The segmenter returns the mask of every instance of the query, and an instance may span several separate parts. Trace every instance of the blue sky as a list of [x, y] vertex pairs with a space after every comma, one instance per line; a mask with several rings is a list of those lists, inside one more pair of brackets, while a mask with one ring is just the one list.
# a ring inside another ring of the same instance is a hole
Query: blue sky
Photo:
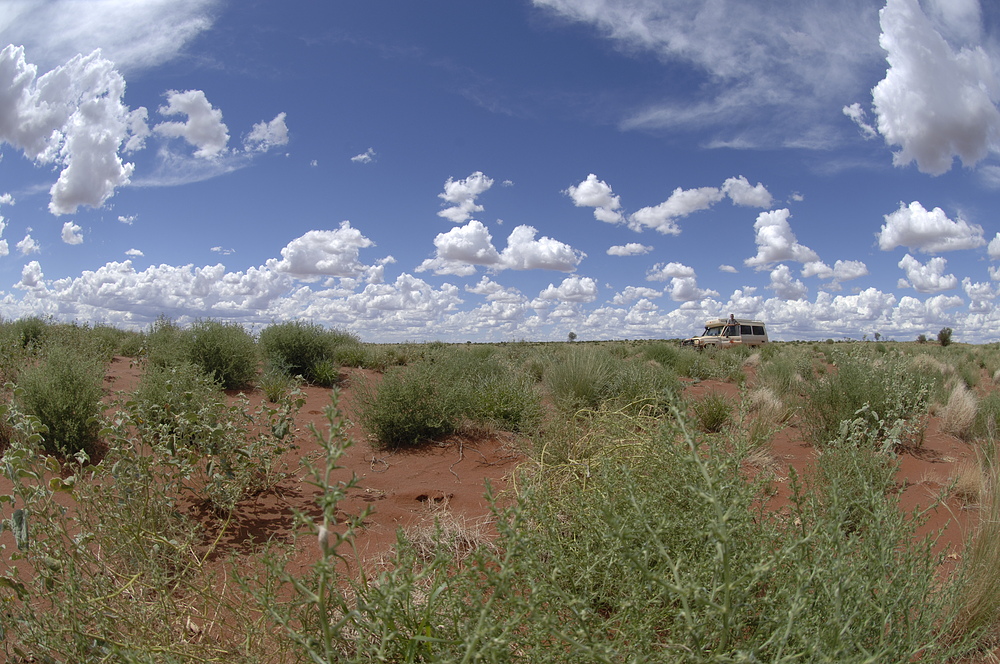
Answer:
[[766, 320], [775, 339], [884, 338], [907, 340], [951, 326], [960, 342], [1000, 340], [1000, 222], [1000, 8], [973, 0], [899, 0], [775, 5], [762, 0], [540, 0], [512, 2], [427, 1], [15, 0], [0, 5], [0, 98], [0, 317], [34, 315], [143, 329], [161, 313], [182, 323], [208, 318], [259, 326], [299, 318], [355, 332], [365, 341], [495, 341], [645, 338], [689, 336], [708, 318], [732, 314]]

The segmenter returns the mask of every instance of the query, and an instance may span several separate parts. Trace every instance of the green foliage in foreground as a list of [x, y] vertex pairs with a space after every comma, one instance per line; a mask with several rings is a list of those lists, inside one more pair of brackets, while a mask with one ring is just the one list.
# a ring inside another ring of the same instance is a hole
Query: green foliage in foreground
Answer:
[[259, 363], [256, 343], [252, 336], [240, 325], [235, 323], [228, 324], [210, 320], [194, 322], [189, 331], [190, 339], [188, 349], [188, 358], [225, 389], [238, 389], [252, 386], [256, 379]]
[[336, 573], [359, 521], [350, 522], [346, 533], [330, 531], [338, 501], [351, 484], [330, 482], [346, 438], [337, 423], [323, 442], [329, 469], [313, 469], [312, 479], [321, 489], [321, 517], [305, 520], [310, 545], [318, 540], [322, 559], [302, 577], [289, 573], [283, 552], [273, 549], [264, 558], [268, 576], [279, 584], [262, 590], [259, 579], [244, 578], [244, 585], [288, 636], [291, 652], [299, 659], [317, 662], [417, 661], [553, 662], [884, 662], [943, 661], [969, 652], [982, 632], [954, 632], [960, 582], [942, 587], [935, 574], [940, 560], [930, 552], [930, 540], [915, 536], [920, 520], [899, 510], [898, 501], [876, 474], [849, 470], [811, 487], [795, 483], [792, 515], [772, 518], [760, 511], [761, 485], [746, 481], [741, 471], [746, 452], [737, 441], [699, 441], [680, 425], [630, 418], [628, 423], [601, 423], [632, 435], [587, 464], [538, 465], [520, 480], [524, 488], [515, 506], [497, 512], [498, 539], [461, 557], [441, 534], [439, 549], [423, 555], [402, 535], [392, 564], [374, 577], [344, 578]]

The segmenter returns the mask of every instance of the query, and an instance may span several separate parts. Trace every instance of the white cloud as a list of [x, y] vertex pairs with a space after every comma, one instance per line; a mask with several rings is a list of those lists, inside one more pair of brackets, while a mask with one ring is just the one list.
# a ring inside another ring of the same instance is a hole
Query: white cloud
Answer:
[[501, 265], [505, 268], [518, 270], [545, 269], [568, 272], [575, 270], [586, 254], [573, 248], [569, 245], [549, 237], [535, 238], [537, 230], [530, 226], [522, 225], [515, 228], [508, 238], [507, 246], [501, 254]]
[[269, 122], [256, 123], [244, 141], [244, 147], [245, 151], [265, 152], [277, 146], [282, 146], [288, 144], [288, 130], [286, 124], [286, 113], [282, 112]]
[[217, 253], [224, 256], [232, 255], [236, 250], [229, 248], [225, 248], [221, 246], [215, 246], [210, 248], [210, 251]]
[[741, 175], [740, 176], [728, 178], [722, 186], [723, 193], [730, 198], [733, 204], [751, 207], [770, 208], [773, 203], [773, 198], [764, 185], [759, 182], [754, 186], [750, 185], [748, 179]]
[[709, 208], [724, 197], [722, 190], [712, 187], [685, 190], [678, 187], [667, 200], [655, 206], [642, 208], [629, 216], [629, 227], [640, 232], [644, 228], [650, 228], [664, 234], [680, 235], [681, 229], [676, 223], [676, 219], [685, 217], [692, 213]]
[[616, 245], [609, 248], [606, 253], [613, 256], [634, 256], [647, 254], [653, 250], [653, 247], [636, 243], [628, 243], [624, 245]]
[[293, 240], [281, 250], [282, 260], [269, 259], [266, 264], [269, 269], [309, 280], [323, 276], [346, 277], [356, 278], [362, 276], [369, 268], [358, 261], [359, 249], [375, 246], [373, 242], [362, 234], [358, 229], [352, 228], [348, 221], [343, 221], [337, 230], [312, 230]]
[[533, 0], [536, 5], [546, 7], [566, 18], [595, 26], [598, 32], [619, 44], [626, 53], [650, 53], [674, 67], [689, 66], [690, 75], [699, 77], [696, 93], [663, 91], [663, 98], [633, 112], [622, 124], [627, 128], [713, 129], [718, 136], [708, 144], [744, 147], [779, 144], [814, 147], [829, 145], [842, 100], [860, 94], [868, 85], [871, 68], [882, 59], [876, 44], [878, 32], [877, 5], [866, 0], [844, 0], [833, 3], [793, 3], [776, 12], [771, 4], [755, 0], [717, 0], [710, 3], [681, 0]]
[[71, 221], [68, 221], [63, 224], [61, 235], [63, 243], [74, 245], [82, 244], [84, 239], [81, 233], [81, 227]]
[[620, 197], [614, 194], [611, 188], [606, 182], [598, 180], [596, 174], [589, 174], [587, 178], [578, 185], [569, 187], [563, 192], [569, 196], [577, 207], [594, 207], [594, 217], [600, 221], [615, 224], [624, 223], [625, 219], [621, 211]]
[[439, 234], [434, 240], [438, 257], [448, 260], [457, 261], [479, 265], [495, 265], [500, 262], [500, 255], [492, 244], [492, 237], [485, 225], [476, 220], [471, 220], [464, 226], [456, 227], [447, 232]]
[[22, 44], [31, 52], [45, 58], [45, 65], [51, 67], [67, 60], [79, 53], [89, 53], [99, 48], [120, 66], [129, 69], [155, 66], [175, 58], [191, 40], [212, 26], [214, 12], [220, 0], [144, 0], [140, 2], [125, 0], [107, 0], [87, 2], [84, 7], [78, 0], [18, 0], [0, 5], [0, 40], [6, 43]]
[[718, 267], [719, 271], [723, 272], [732, 273], [739, 273], [736, 267], [727, 264], [723, 264]]
[[222, 112], [211, 105], [202, 90], [189, 90], [182, 92], [171, 90], [166, 93], [167, 104], [158, 109], [161, 115], [187, 115], [186, 122], [166, 122], [155, 125], [153, 131], [167, 137], [182, 138], [196, 148], [194, 155], [206, 159], [215, 157], [225, 152], [229, 138], [228, 128], [222, 120]]
[[922, 264], [908, 253], [898, 262], [898, 266], [905, 271], [906, 279], [901, 279], [898, 286], [903, 287], [911, 286], [920, 293], [935, 293], [956, 288], [960, 282], [954, 274], [944, 274], [947, 262], [945, 258], [939, 257], [931, 258], [926, 264]]
[[16, 288], [28, 290], [45, 286], [43, 280], [44, 275], [38, 261], [32, 260], [22, 268], [21, 280], [13, 286]]
[[776, 267], [770, 274], [770, 282], [767, 288], [775, 292], [775, 295], [782, 300], [801, 300], [807, 295], [808, 289], [801, 281], [794, 279], [788, 266], [781, 264]]
[[474, 213], [482, 211], [484, 207], [475, 203], [476, 198], [490, 188], [494, 181], [478, 170], [463, 180], [454, 180], [449, 177], [444, 186], [444, 192], [438, 195], [441, 199], [452, 205], [438, 212], [438, 216], [448, 219], [457, 224], [469, 220]]
[[757, 256], [744, 260], [745, 265], [761, 270], [781, 261], [795, 261], [805, 264], [819, 261], [818, 255], [811, 249], [799, 244], [788, 222], [790, 211], [786, 208], [776, 210], [760, 212], [754, 225], [758, 250]]
[[37, 242], [33, 239], [29, 233], [19, 242], [15, 245], [22, 255], [27, 255], [35, 253], [40, 253], [41, 249]]
[[571, 302], [582, 303], [593, 302], [597, 296], [597, 285], [594, 279], [587, 277], [571, 276], [563, 280], [559, 286], [551, 284], [540, 292], [538, 298], [546, 300], [556, 300], [564, 302]]
[[373, 162], [376, 156], [376, 153], [373, 148], [370, 147], [364, 152], [351, 157], [351, 161], [357, 163], [367, 164]]
[[915, 160], [919, 171], [937, 175], [949, 171], [956, 156], [969, 168], [997, 149], [1000, 138], [1000, 112], [995, 105], [1000, 95], [1000, 83], [994, 63], [982, 46], [975, 44], [953, 49], [922, 11], [917, 0], [889, 0], [881, 11], [882, 34], [879, 42], [886, 52], [889, 65], [885, 78], [872, 90], [879, 131], [889, 145], [900, 147], [892, 159], [897, 166], [906, 166]]
[[833, 275], [835, 281], [840, 282], [856, 279], [869, 274], [868, 266], [863, 262], [850, 260], [846, 261], [841, 260], [837, 260], [834, 266]]
[[646, 280], [651, 281], [670, 281], [667, 289], [672, 300], [682, 302], [692, 302], [720, 295], [717, 291], [702, 289], [698, 288], [695, 272], [692, 267], [675, 262], [655, 264], [647, 273]]
[[676, 262], [658, 263], [648, 270], [646, 276], [646, 281], [666, 281], [672, 278], [681, 277], [691, 277], [695, 275], [695, 271], [692, 267]]
[[518, 270], [547, 269], [568, 272], [573, 271], [586, 254], [578, 251], [566, 244], [547, 237], [536, 239], [537, 230], [531, 226], [523, 225], [516, 227], [508, 237], [506, 249], [498, 253], [492, 242], [492, 237], [485, 225], [477, 220], [470, 220], [465, 226], [457, 227], [436, 236], [434, 242], [436, 249], [435, 258], [426, 260], [417, 268], [418, 272], [431, 270], [436, 274], [450, 274], [458, 276], [468, 276], [475, 273], [477, 264], [495, 271], [510, 269]]
[[962, 288], [970, 300], [969, 311], [974, 312], [985, 313], [991, 311], [992, 307], [992, 301], [997, 297], [997, 293], [989, 282], [973, 282], [968, 276], [962, 279]]
[[144, 125], [135, 121], [140, 111], [130, 111], [122, 102], [126, 83], [112, 63], [96, 51], [87, 56], [77, 55], [66, 63], [41, 76], [37, 76], [37, 66], [27, 63], [24, 48], [9, 46], [0, 51], [0, 140], [22, 150], [27, 158], [41, 164], [52, 164], [62, 168], [51, 188], [49, 210], [55, 214], [73, 213], [81, 205], [98, 207], [113, 194], [116, 188], [127, 184], [134, 169], [133, 164], [124, 164], [118, 154], [123, 142], [135, 137], [136, 128]]
[[878, 135], [876, 130], [868, 123], [866, 111], [862, 108], [860, 103], [856, 102], [848, 106], [843, 107], [842, 112], [856, 124], [861, 132], [862, 136], [867, 140], [874, 138]]
[[628, 286], [620, 292], [615, 294], [610, 303], [621, 306], [642, 299], [652, 299], [657, 298], [663, 295], [662, 291], [647, 287], [640, 287]]
[[961, 219], [952, 222], [940, 207], [927, 212], [919, 202], [915, 201], [907, 206], [901, 202], [897, 211], [884, 216], [885, 222], [877, 236], [880, 249], [887, 251], [901, 246], [927, 254], [933, 254], [948, 251], [977, 248], [985, 244], [982, 227], [969, 224]]
[[127, 256], [134, 257], [143, 257], [144, 253], [140, 250], [135, 248], [130, 248], [124, 252]]
[[992, 240], [988, 244], [987, 250], [989, 257], [993, 260], [1000, 260], [1000, 232], [998, 232]]
[[132, 226], [138, 217], [138, 215], [129, 215], [125, 216], [121, 215], [117, 218], [120, 223]]

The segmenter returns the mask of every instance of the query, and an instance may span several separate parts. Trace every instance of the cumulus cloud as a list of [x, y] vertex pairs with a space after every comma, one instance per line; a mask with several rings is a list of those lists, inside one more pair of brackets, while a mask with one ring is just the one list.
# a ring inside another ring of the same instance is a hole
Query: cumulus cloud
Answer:
[[76, 245], [83, 243], [84, 238], [81, 232], [81, 227], [71, 221], [68, 221], [63, 224], [61, 235], [62, 241], [67, 244]]
[[649, 228], [664, 234], [680, 234], [681, 230], [676, 221], [698, 211], [708, 209], [727, 196], [736, 205], [753, 207], [770, 208], [772, 204], [772, 195], [760, 181], [752, 187], [746, 177], [742, 175], [726, 179], [721, 187], [704, 187], [687, 190], [677, 187], [667, 200], [655, 206], [644, 207], [629, 216], [629, 228], [638, 231]]
[[647, 273], [646, 277], [647, 281], [670, 281], [667, 290], [672, 300], [680, 302], [692, 302], [720, 295], [717, 291], [698, 288], [695, 271], [692, 267], [676, 262], [655, 264]]
[[251, 131], [244, 140], [244, 147], [245, 151], [265, 152], [277, 146], [282, 146], [288, 144], [288, 130], [286, 124], [286, 113], [282, 112], [269, 122], [261, 122], [254, 125]]
[[947, 262], [945, 258], [939, 257], [932, 258], [924, 265], [908, 253], [898, 262], [898, 267], [904, 270], [907, 278], [898, 280], [898, 288], [911, 287], [921, 293], [935, 293], [956, 288], [960, 282], [954, 274], [944, 274]]
[[134, 224], [138, 217], [138, 215], [121, 215], [117, 217], [119, 222], [130, 226]]
[[466, 178], [458, 181], [448, 178], [445, 184], [444, 192], [438, 195], [442, 199], [451, 206], [439, 211], [438, 215], [458, 224], [469, 220], [474, 213], [482, 211], [484, 207], [475, 203], [477, 196], [487, 191], [495, 182], [480, 171], [476, 171]]
[[652, 251], [653, 247], [636, 243], [628, 243], [624, 245], [617, 245], [610, 247], [607, 251], [607, 255], [618, 256], [630, 256], [643, 255]]
[[531, 226], [523, 225], [516, 227], [508, 237], [505, 249], [500, 253], [493, 244], [492, 237], [485, 225], [477, 220], [470, 220], [467, 224], [437, 235], [434, 241], [436, 250], [434, 259], [427, 259], [417, 268], [418, 272], [431, 270], [436, 274], [450, 274], [458, 276], [468, 276], [475, 273], [477, 266], [483, 266], [495, 271], [510, 269], [518, 270], [545, 269], [568, 272], [573, 271], [586, 254], [578, 251], [566, 244], [548, 237], [536, 238], [537, 230]]
[[862, 108], [860, 103], [856, 102], [848, 106], [843, 107], [842, 112], [856, 124], [860, 131], [863, 137], [867, 140], [874, 138], [878, 135], [876, 130], [868, 123], [866, 111]]
[[312, 230], [293, 240], [281, 250], [282, 260], [269, 259], [266, 264], [269, 269], [307, 280], [327, 276], [356, 278], [362, 276], [368, 268], [359, 262], [358, 258], [360, 249], [375, 246], [373, 242], [359, 231], [351, 226], [349, 221], [343, 221], [337, 230]]
[[222, 112], [211, 105], [203, 91], [199, 90], [189, 90], [182, 92], [171, 90], [166, 93], [167, 104], [158, 108], [160, 115], [187, 115], [187, 120], [183, 122], [166, 122], [155, 125], [152, 130], [161, 135], [169, 137], [182, 138], [196, 148], [195, 156], [208, 159], [218, 156], [226, 150], [229, 138], [228, 128], [222, 120]]
[[739, 273], [736, 267], [727, 264], [723, 264], [718, 267], [719, 271], [723, 272], [732, 273]]
[[962, 288], [970, 300], [969, 311], [974, 312], [985, 313], [991, 311], [993, 301], [996, 297], [997, 293], [994, 289], [993, 285], [988, 282], [973, 282], [968, 276], [962, 279]]
[[45, 278], [38, 260], [32, 260], [22, 268], [22, 273], [20, 281], [13, 286], [18, 289], [29, 290], [44, 287], [43, 278]]
[[142, 144], [132, 142], [142, 130], [145, 109], [130, 111], [122, 102], [126, 83], [112, 63], [96, 51], [87, 56], [77, 55], [64, 64], [40, 76], [36, 65], [28, 63], [22, 47], [7, 46], [0, 53], [0, 140], [22, 151], [27, 158], [43, 165], [53, 165], [61, 170], [50, 190], [50, 211], [56, 215], [74, 213], [80, 205], [99, 207], [119, 188], [129, 182], [135, 165], [123, 163], [118, 153], [126, 140], [133, 148]]
[[376, 153], [373, 148], [370, 147], [364, 152], [351, 157], [351, 161], [355, 163], [359, 163], [366, 164], [371, 163], [376, 158]]
[[766, 288], [771, 289], [780, 300], [799, 300], [804, 298], [808, 294], [808, 289], [801, 281], [794, 278], [788, 265], [781, 264], [771, 271], [770, 276], [770, 283]]
[[770, 208], [774, 202], [770, 193], [763, 184], [759, 182], [752, 187], [746, 177], [740, 176], [728, 178], [722, 186], [722, 192], [732, 200], [733, 204], [750, 207]]
[[595, 280], [588, 277], [571, 276], [563, 280], [559, 286], [551, 284], [540, 292], [538, 298], [545, 300], [556, 300], [564, 302], [587, 303], [596, 300], [598, 288]]
[[508, 238], [507, 246], [501, 254], [501, 265], [505, 268], [519, 270], [544, 269], [568, 272], [575, 270], [586, 254], [573, 248], [569, 245], [546, 236], [536, 239], [537, 230], [530, 226], [522, 225], [515, 228]]
[[678, 187], [667, 200], [655, 206], [641, 208], [629, 216], [629, 227], [640, 232], [644, 228], [649, 228], [664, 234], [678, 235], [682, 231], [675, 221], [695, 212], [709, 208], [724, 197], [724, 193], [720, 189], [713, 187], [706, 187], [685, 190]]
[[577, 207], [594, 207], [594, 217], [600, 221], [615, 224], [624, 223], [624, 216], [620, 210], [621, 206], [620, 197], [614, 194], [610, 186], [605, 182], [597, 179], [596, 174], [589, 174], [587, 178], [578, 185], [568, 187], [563, 193], [567, 194]]
[[908, 206], [902, 203], [897, 211], [884, 216], [885, 222], [877, 236], [880, 249], [887, 251], [900, 246], [927, 254], [933, 254], [948, 251], [977, 248], [986, 244], [982, 227], [970, 224], [961, 219], [953, 221], [939, 207], [928, 211], [919, 202], [913, 201]]
[[652, 299], [657, 298], [663, 295], [662, 291], [647, 287], [640, 287], [628, 286], [620, 292], [615, 294], [612, 299], [611, 303], [619, 306], [628, 304], [635, 301], [643, 299]]
[[135, 248], [130, 248], [124, 252], [127, 256], [134, 257], [143, 257], [144, 253], [140, 250]]
[[35, 253], [40, 253], [41, 249], [37, 242], [33, 239], [29, 233], [19, 242], [15, 246], [20, 252], [24, 256]]
[[776, 210], [760, 212], [754, 225], [758, 250], [757, 256], [745, 260], [743, 264], [761, 271], [773, 264], [784, 261], [796, 261], [804, 264], [819, 261], [818, 255], [811, 249], [799, 244], [788, 222], [790, 211], [786, 208]]
[[1000, 83], [994, 63], [981, 45], [972, 44], [954, 49], [923, 12], [917, 0], [889, 0], [880, 14], [882, 32], [879, 42], [885, 51], [889, 67], [884, 78], [872, 91], [878, 129], [888, 145], [900, 148], [893, 156], [894, 165], [905, 166], [915, 161], [920, 171], [936, 175], [949, 171], [956, 156], [967, 166], [973, 166], [997, 148], [1000, 137], [1000, 112], [995, 105], [1000, 97]]

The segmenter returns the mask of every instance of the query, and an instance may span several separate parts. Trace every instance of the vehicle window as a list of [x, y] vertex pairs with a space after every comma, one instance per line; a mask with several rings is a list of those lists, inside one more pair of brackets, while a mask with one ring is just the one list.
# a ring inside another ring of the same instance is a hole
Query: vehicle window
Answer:
[[740, 329], [739, 331], [740, 326], [736, 325], [732, 326], [725, 327], [725, 336], [733, 337], [736, 336], [740, 336]]
[[743, 335], [750, 335], [752, 334], [752, 330], [751, 326], [747, 325], [741, 325], [740, 328], [740, 333]]
[[764, 326], [752, 326], [752, 332], [754, 335], [763, 336], [765, 335], [765, 331]]
[[714, 327], [712, 328], [706, 328], [703, 336], [719, 336], [723, 329], [719, 327]]

